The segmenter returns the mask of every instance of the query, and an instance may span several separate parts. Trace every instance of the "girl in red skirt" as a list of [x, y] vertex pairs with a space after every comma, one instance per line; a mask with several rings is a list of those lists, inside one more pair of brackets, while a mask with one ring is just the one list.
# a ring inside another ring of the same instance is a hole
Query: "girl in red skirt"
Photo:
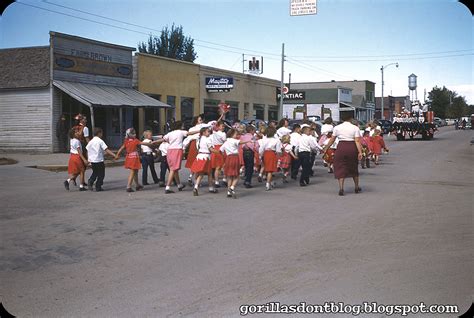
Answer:
[[68, 171], [69, 177], [64, 183], [65, 188], [69, 191], [69, 183], [71, 180], [76, 184], [75, 180], [79, 174], [80, 176], [80, 191], [86, 191], [86, 188], [84, 187], [85, 181], [85, 170], [88, 162], [84, 156], [82, 151], [82, 147], [81, 143], [79, 139], [83, 132], [73, 128], [69, 131], [70, 143], [70, 156], [68, 164]]
[[210, 159], [211, 167], [214, 171], [214, 175], [215, 187], [218, 188], [220, 187], [219, 178], [220, 173], [224, 165], [224, 158], [223, 153], [219, 150], [226, 140], [226, 135], [224, 131], [225, 127], [224, 122], [220, 121], [216, 123], [215, 130], [211, 136], [213, 148], [218, 152], [213, 152]]
[[242, 144], [254, 142], [252, 141], [240, 141], [240, 132], [235, 129], [230, 129], [227, 134], [227, 139], [219, 150], [225, 154], [224, 173], [227, 179], [228, 184], [227, 197], [231, 197], [236, 198], [235, 188], [237, 185], [239, 179], [240, 169], [239, 150]]
[[194, 196], [198, 196], [198, 189], [201, 182], [203, 176], [208, 175], [209, 193], [217, 193], [218, 191], [214, 187], [214, 183], [210, 161], [211, 151], [212, 153], [216, 152], [212, 145], [212, 141], [210, 137], [210, 129], [207, 127], [205, 127], [200, 129], [200, 136], [197, 142], [198, 153], [191, 167], [191, 171], [196, 177], [193, 193]]
[[272, 182], [273, 173], [278, 171], [277, 164], [277, 154], [281, 154], [282, 147], [281, 143], [279, 139], [275, 137], [276, 129], [273, 127], [268, 127], [266, 131], [266, 138], [262, 139], [262, 144], [259, 150], [262, 157], [263, 155], [263, 160], [264, 170], [266, 174], [267, 178], [266, 183], [266, 191], [270, 191], [274, 186], [274, 182]]
[[283, 183], [288, 183], [287, 177], [289, 173], [289, 168], [291, 167], [291, 163], [293, 159], [297, 159], [297, 156], [294, 154], [292, 145], [290, 143], [290, 135], [285, 135], [281, 137], [282, 149], [282, 153], [279, 160], [279, 166], [282, 171], [283, 175]]
[[379, 129], [375, 129], [374, 135], [373, 135], [371, 140], [372, 142], [373, 157], [374, 159], [375, 165], [378, 165], [379, 157], [382, 152], [382, 148], [385, 152], [389, 151], [384, 142], [384, 140]]
[[138, 150], [138, 146], [143, 145], [151, 147], [156, 143], [148, 143], [142, 142], [136, 138], [136, 132], [134, 128], [130, 128], [126, 130], [126, 137], [123, 144], [118, 151], [114, 159], [117, 160], [124, 149], [127, 151], [124, 167], [127, 169], [130, 169], [127, 185], [126, 192], [135, 192], [132, 188], [132, 182], [135, 182], [136, 187], [136, 191], [143, 189], [143, 186], [139, 184], [138, 177], [138, 171], [141, 167], [141, 163], [140, 156]]
[[[196, 142], [198, 138], [198, 134], [193, 134], [188, 136], [184, 142], [183, 141], [184, 145], [188, 150], [186, 158], [186, 162], [185, 167], [191, 169], [193, 163], [198, 153]], [[188, 130], [190, 131], [188, 132], [195, 133], [199, 132], [202, 127], [203, 119], [201, 115], [194, 117], [191, 123], [192, 127]], [[193, 183], [192, 181], [193, 174], [191, 173], [188, 178], [188, 183], [191, 187]]]

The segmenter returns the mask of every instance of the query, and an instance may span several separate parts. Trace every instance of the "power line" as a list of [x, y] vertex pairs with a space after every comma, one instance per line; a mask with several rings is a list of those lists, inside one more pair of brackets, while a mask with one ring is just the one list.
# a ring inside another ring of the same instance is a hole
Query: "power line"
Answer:
[[339, 77], [344, 78], [357, 79], [352, 76], [345, 75], [326, 70], [322, 68], [310, 65], [291, 59], [286, 61], [289, 63], [305, 69], [308, 70], [318, 73], [320, 72], [324, 72], [328, 74], [335, 75]]
[[358, 62], [362, 62], [393, 61], [394, 59], [399, 60], [421, 60], [430, 59], [447, 58], [452, 57], [467, 56], [474, 55], [474, 53], [467, 53], [463, 54], [456, 54], [437, 56], [414, 57], [408, 58], [401, 58], [379, 59], [356, 59], [334, 60], [314, 60], [296, 59], [297, 61], [302, 62], [308, 62], [329, 63], [337, 63]]
[[295, 58], [301, 58], [318, 59], [329, 58], [333, 59], [344, 58], [368, 58], [389, 57], [393, 57], [393, 58], [405, 56], [426, 55], [442, 54], [453, 53], [465, 52], [469, 51], [473, 51], [473, 49], [461, 49], [463, 50], [442, 51], [436, 52], [414, 53], [399, 54], [379, 55], [372, 55], [350, 56], [292, 56]]
[[[161, 30], [156, 29], [145, 26], [132, 23], [121, 20], [116, 19], [101, 15], [86, 11], [70, 7], [63, 5], [50, 2], [46, 0], [43, 0], [43, 2], [52, 5], [74, 11], [93, 16], [112, 21], [132, 26], [136, 27], [141, 28], [155, 32], [161, 32]], [[214, 42], [207, 41], [194, 38], [195, 41], [223, 47], [227, 48], [241, 50], [256, 53], [269, 55], [280, 56], [278, 54], [267, 52], [250, 50], [232, 46], [222, 44]]]

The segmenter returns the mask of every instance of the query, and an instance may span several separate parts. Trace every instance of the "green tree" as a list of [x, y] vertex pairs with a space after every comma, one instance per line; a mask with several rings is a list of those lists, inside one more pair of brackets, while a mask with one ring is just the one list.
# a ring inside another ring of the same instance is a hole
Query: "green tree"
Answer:
[[428, 97], [430, 109], [434, 112], [435, 116], [442, 118], [446, 118], [446, 111], [450, 103], [450, 95], [451, 93], [446, 87], [440, 88], [436, 86], [429, 92]]
[[138, 48], [139, 52], [162, 56], [185, 61], [192, 62], [197, 58], [197, 54], [194, 49], [194, 40], [190, 37], [184, 35], [182, 26], [177, 27], [173, 24], [170, 30], [167, 26], [163, 28], [159, 37], [150, 35], [147, 42], [142, 42], [138, 44]]

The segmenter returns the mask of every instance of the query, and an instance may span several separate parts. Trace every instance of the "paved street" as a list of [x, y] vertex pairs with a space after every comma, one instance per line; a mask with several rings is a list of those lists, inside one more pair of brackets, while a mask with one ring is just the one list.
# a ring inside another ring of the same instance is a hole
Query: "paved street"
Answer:
[[275, 191], [265, 192], [262, 184], [251, 190], [238, 188], [238, 200], [226, 198], [225, 193], [209, 194], [203, 190], [200, 198], [193, 197], [190, 188], [172, 195], [165, 195], [163, 189], [153, 185], [138, 193], [125, 194], [127, 171], [121, 167], [107, 168], [104, 187], [107, 191], [100, 193], [81, 193], [75, 188], [67, 193], [61, 184], [67, 174], [22, 167], [21, 164], [0, 167], [0, 199], [2, 203], [0, 230], [0, 299], [9, 312], [19, 317], [210, 317], [239, 316], [240, 304], [264, 304], [268, 302], [321, 304], [330, 301], [358, 304], [366, 301], [384, 304], [457, 304], [463, 313], [472, 301], [474, 244], [472, 228], [473, 186], [473, 147], [469, 145], [473, 131], [455, 131], [453, 127], [443, 127], [432, 141], [395, 141], [387, 137], [390, 154], [382, 156], [381, 166], [360, 172], [363, 193], [355, 195], [352, 182], [347, 182], [345, 197], [337, 196], [337, 181], [318, 163], [309, 187], [301, 188], [294, 182], [283, 186], [279, 180]]

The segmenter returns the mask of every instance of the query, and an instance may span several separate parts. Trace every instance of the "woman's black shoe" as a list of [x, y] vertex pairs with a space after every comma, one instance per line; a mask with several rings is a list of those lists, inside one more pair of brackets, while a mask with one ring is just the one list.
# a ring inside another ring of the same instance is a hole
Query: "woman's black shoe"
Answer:
[[358, 188], [355, 188], [355, 193], [360, 193], [361, 192], [361, 188], [360, 187], [356, 187]]
[[344, 190], [339, 190], [339, 196], [344, 196]]

